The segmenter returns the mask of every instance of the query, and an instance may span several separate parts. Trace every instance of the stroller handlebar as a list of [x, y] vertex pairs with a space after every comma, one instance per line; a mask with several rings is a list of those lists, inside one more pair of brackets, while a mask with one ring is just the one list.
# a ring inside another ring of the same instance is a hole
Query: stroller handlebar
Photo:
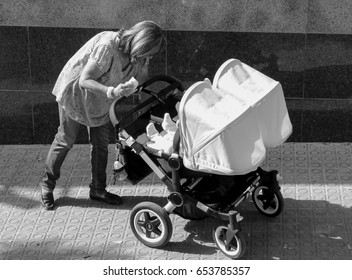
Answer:
[[143, 89], [156, 82], [163, 81], [161, 82], [166, 82], [170, 84], [174, 84], [175, 88], [177, 88], [181, 91], [185, 90], [182, 83], [177, 79], [171, 76], [167, 75], [156, 75], [137, 87], [137, 90], [142, 90], [143, 92]]
[[[135, 93], [140, 91], [146, 94], [143, 96], [138, 96], [138, 99], [134, 96], [125, 97], [115, 100], [110, 107], [109, 114], [110, 119], [113, 125], [116, 126], [118, 125], [121, 130], [135, 121], [140, 117], [152, 109], [160, 104], [164, 104], [166, 99], [173, 95], [177, 95], [173, 92], [176, 89], [183, 93], [184, 87], [182, 83], [174, 77], [166, 75], [157, 75], [144, 83], [137, 87]], [[147, 87], [150, 87], [158, 82], [165, 82], [169, 84], [165, 86], [157, 92], [155, 92]], [[147, 95], [153, 96], [151, 98], [147, 96]], [[137, 103], [133, 98], [137, 99]]]

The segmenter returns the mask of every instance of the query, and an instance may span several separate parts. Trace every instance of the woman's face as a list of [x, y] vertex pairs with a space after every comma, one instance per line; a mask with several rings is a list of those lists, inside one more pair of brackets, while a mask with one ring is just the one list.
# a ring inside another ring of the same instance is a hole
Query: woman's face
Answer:
[[146, 59], [145, 64], [148, 65], [150, 61], [153, 57], [154, 56], [148, 56]]
[[141, 65], [139, 66], [145, 67], [149, 65], [150, 61], [152, 58], [152, 56], [148, 56], [140, 60], [139, 64]]

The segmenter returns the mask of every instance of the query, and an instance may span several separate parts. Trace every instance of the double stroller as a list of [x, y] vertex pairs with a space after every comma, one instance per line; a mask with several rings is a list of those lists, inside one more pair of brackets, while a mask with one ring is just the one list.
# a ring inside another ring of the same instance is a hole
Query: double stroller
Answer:
[[[219, 219], [219, 224], [212, 233], [215, 244], [230, 259], [238, 259], [244, 254], [246, 245], [240, 224], [243, 219], [238, 210], [238, 206], [250, 196], [258, 211], [265, 216], [274, 217], [283, 212], [284, 200], [280, 191], [278, 170], [266, 171], [259, 167], [265, 157], [266, 148], [279, 145], [285, 141], [291, 133], [292, 129], [280, 84], [236, 59], [230, 59], [221, 66], [214, 77], [213, 85], [209, 80], [197, 82], [186, 90], [181, 82], [171, 76], [159, 75], [152, 78], [137, 88], [139, 92], [128, 97], [117, 100], [111, 106], [109, 114], [116, 131], [116, 160], [122, 163], [130, 181], [135, 184], [154, 172], [170, 191], [164, 207], [149, 201], [138, 203], [130, 212], [130, 226], [137, 239], [145, 245], [154, 248], [161, 248], [169, 242], [172, 236], [173, 228], [169, 215], [173, 213], [190, 220], [202, 219], [208, 217]], [[156, 130], [162, 134], [164, 129], [165, 113], [178, 124], [173, 134], [169, 149], [160, 149], [150, 145], [151, 141], [146, 132], [146, 127], [152, 123]]]

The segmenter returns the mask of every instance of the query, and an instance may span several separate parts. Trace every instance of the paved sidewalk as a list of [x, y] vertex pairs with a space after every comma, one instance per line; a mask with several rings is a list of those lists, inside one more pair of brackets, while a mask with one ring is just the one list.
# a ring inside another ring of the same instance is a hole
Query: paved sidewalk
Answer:
[[[122, 196], [125, 202], [121, 207], [114, 207], [87, 199], [90, 178], [88, 145], [75, 145], [64, 164], [61, 177], [54, 193], [58, 207], [55, 211], [44, 211], [40, 205], [38, 183], [42, 174], [45, 159], [49, 146], [45, 145], [19, 146], [0, 146], [0, 260], [45, 259], [51, 260], [64, 259], [92, 259], [96, 260], [131, 259], [227, 259], [216, 247], [212, 239], [211, 229], [219, 222], [210, 218], [199, 221], [189, 221], [172, 214], [173, 235], [168, 245], [162, 249], [150, 249], [138, 242], [129, 226], [129, 213], [133, 206], [142, 201], [153, 201], [165, 206], [167, 189], [153, 174], [135, 186], [126, 183], [120, 186], [112, 186], [112, 175], [109, 179], [111, 191]], [[285, 204], [284, 212], [276, 218], [267, 218], [261, 215], [249, 201], [242, 204], [239, 211], [243, 217], [242, 228], [247, 244], [247, 251], [243, 258], [248, 260], [297, 259], [352, 259], [352, 143], [287, 143], [278, 148], [269, 150], [262, 168], [279, 170], [283, 178], [281, 183]], [[111, 145], [110, 167], [114, 156], [114, 147]]]

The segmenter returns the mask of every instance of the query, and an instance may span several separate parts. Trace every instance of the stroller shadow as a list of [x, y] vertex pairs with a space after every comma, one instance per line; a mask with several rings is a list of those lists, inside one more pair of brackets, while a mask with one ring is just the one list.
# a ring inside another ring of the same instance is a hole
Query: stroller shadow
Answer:
[[[192, 255], [198, 255], [209, 256], [216, 255], [218, 250], [212, 236], [212, 227], [221, 222], [211, 218], [206, 218], [201, 220], [187, 220], [183, 227], [176, 227], [179, 228], [183, 228], [180, 230], [184, 231], [184, 235], [182, 232], [174, 230], [174, 236], [168, 244], [163, 249], [168, 251]], [[183, 238], [178, 238], [179, 235]], [[177, 239], [183, 239], [179, 241]]]
[[[258, 212], [253, 204], [249, 201], [243, 202], [238, 209], [244, 219], [241, 223], [242, 232], [247, 246], [246, 251], [241, 259], [254, 260], [335, 260], [352, 259], [352, 212], [350, 208], [346, 208], [338, 204], [334, 204], [324, 200], [300, 200], [289, 198], [285, 198], [284, 210], [279, 216], [272, 218], [264, 216]], [[213, 229], [222, 224], [220, 220], [209, 218], [198, 220], [186, 220], [175, 214], [170, 215], [173, 226], [173, 236], [168, 244], [162, 249], [169, 252], [174, 252], [192, 255], [203, 255], [215, 258], [219, 251], [216, 246], [212, 234]], [[162, 207], [166, 205], [167, 201], [165, 197], [145, 196], [123, 196], [124, 204], [116, 206], [81, 198], [62, 197], [57, 200], [58, 207], [68, 206], [91, 207], [119, 210], [130, 210], [139, 203], [147, 201], [155, 203]]]
[[[323, 200], [299, 200], [286, 198], [284, 211], [278, 216], [273, 218], [263, 216], [258, 212], [253, 204], [247, 201], [242, 204], [239, 208], [240, 213], [244, 218], [241, 224], [242, 231], [247, 247], [245, 253], [241, 259], [252, 260], [352, 260], [352, 236], [351, 231], [352, 213], [351, 208], [346, 208], [340, 205], [331, 203]], [[207, 218], [202, 220], [196, 221], [189, 220], [182, 230], [189, 233], [188, 237], [181, 242], [172, 242], [164, 249], [182, 253], [205, 254], [214, 255], [218, 250], [212, 237], [212, 230], [223, 223], [219, 220]]]
[[335, 260], [352, 259], [352, 239], [351, 230], [352, 212], [350, 208], [346, 208], [338, 204], [334, 204], [324, 200], [301, 200], [286, 198], [283, 212], [278, 216], [274, 218], [265, 217], [256, 211], [254, 205], [251, 210], [241, 211], [241, 215], [244, 217], [242, 231], [246, 235], [247, 251], [243, 258], [254, 260]]

